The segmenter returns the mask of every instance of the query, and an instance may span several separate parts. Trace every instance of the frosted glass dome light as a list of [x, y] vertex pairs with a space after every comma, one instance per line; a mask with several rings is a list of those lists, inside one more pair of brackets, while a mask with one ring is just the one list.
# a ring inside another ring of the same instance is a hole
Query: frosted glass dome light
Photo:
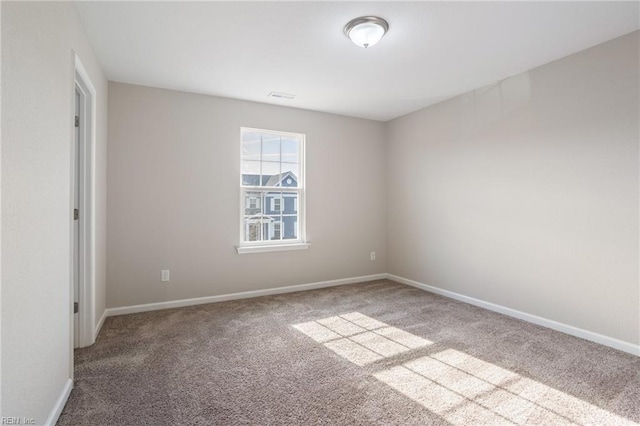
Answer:
[[353, 19], [344, 27], [344, 33], [351, 39], [353, 43], [361, 47], [367, 48], [376, 44], [377, 44], [388, 30], [389, 26], [387, 22], [382, 18], [371, 16], [366, 16]]

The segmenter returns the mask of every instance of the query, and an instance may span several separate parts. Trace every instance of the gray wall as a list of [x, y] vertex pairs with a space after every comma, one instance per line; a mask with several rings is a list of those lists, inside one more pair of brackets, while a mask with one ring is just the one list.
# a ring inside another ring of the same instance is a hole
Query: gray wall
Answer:
[[[638, 32], [385, 124], [370, 121], [245, 102], [113, 83], [109, 84], [110, 144], [107, 154], [107, 85], [71, 3], [1, 3], [2, 41], [1, 265], [0, 415], [33, 417], [39, 425], [49, 416], [71, 372], [70, 255], [71, 156], [73, 73], [72, 49], [78, 52], [98, 92], [96, 195], [96, 321], [106, 308], [228, 293], [387, 272], [634, 343], [639, 343], [640, 297], [638, 286], [638, 119], [639, 113]], [[312, 246], [306, 251], [237, 255], [239, 126], [300, 132], [307, 134], [308, 236]], [[172, 283], [159, 283], [159, 270], [172, 269]], [[109, 290], [105, 300], [107, 253]], [[377, 251], [377, 261], [369, 261], [370, 250]]]
[[426, 284], [515, 309], [636, 344], [640, 342], [640, 304], [638, 267], [639, 79], [639, 31], [516, 76], [491, 87], [485, 87], [387, 123], [388, 184], [388, 272]]
[[68, 2], [45, 3], [9, 2], [2, 1], [2, 166], [1, 187], [2, 201], [1, 386], [1, 415], [33, 418], [41, 425], [50, 414], [72, 372], [70, 283], [71, 247], [71, 176], [72, 121], [74, 98], [74, 67], [72, 49], [76, 51], [88, 72], [97, 91], [96, 244], [96, 320], [103, 314], [105, 301], [106, 145], [107, 82], [85, 36], [73, 5]]
[[[109, 82], [108, 212], [108, 308], [232, 293], [382, 273], [386, 271], [385, 150], [383, 124], [378, 122], [241, 101]], [[237, 255], [235, 248], [239, 242], [239, 202], [240, 126], [304, 133], [306, 137], [307, 236], [311, 246], [309, 250]], [[171, 283], [160, 283], [160, 269], [171, 269]], [[369, 251], [377, 251], [377, 261], [369, 261]]]

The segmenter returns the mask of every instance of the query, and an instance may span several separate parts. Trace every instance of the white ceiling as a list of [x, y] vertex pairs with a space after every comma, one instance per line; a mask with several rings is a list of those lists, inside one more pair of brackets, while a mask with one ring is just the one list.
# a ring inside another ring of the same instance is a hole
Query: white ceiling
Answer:
[[[109, 80], [268, 103], [385, 121], [530, 69], [622, 35], [640, 28], [639, 2], [585, 2], [196, 2], [155, 2], [75, 2], [86, 32]], [[362, 15], [377, 15], [389, 21], [390, 30], [379, 44], [366, 50], [352, 44], [342, 33], [344, 25], [353, 18]], [[295, 100], [278, 100], [266, 96], [272, 91], [296, 94]]]

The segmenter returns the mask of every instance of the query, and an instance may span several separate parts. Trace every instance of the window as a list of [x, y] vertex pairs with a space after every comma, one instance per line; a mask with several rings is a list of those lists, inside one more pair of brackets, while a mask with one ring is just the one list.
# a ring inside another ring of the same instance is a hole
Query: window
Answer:
[[305, 136], [300, 134], [245, 128], [241, 128], [241, 165], [240, 188], [241, 201], [240, 224], [240, 246], [237, 253], [254, 252], [263, 247], [272, 250], [276, 247], [299, 248], [307, 248], [304, 239], [304, 148]]
[[281, 199], [278, 197], [276, 197], [272, 199], [272, 210], [275, 212], [280, 212], [281, 210]]
[[247, 207], [252, 210], [259, 208], [258, 198], [256, 197], [249, 197]]

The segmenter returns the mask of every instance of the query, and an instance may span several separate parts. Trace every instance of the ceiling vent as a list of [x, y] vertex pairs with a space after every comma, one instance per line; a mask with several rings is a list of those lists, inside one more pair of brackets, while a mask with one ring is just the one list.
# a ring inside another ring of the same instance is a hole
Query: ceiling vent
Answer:
[[295, 95], [277, 92], [271, 92], [268, 96], [273, 98], [290, 100], [295, 98]]

